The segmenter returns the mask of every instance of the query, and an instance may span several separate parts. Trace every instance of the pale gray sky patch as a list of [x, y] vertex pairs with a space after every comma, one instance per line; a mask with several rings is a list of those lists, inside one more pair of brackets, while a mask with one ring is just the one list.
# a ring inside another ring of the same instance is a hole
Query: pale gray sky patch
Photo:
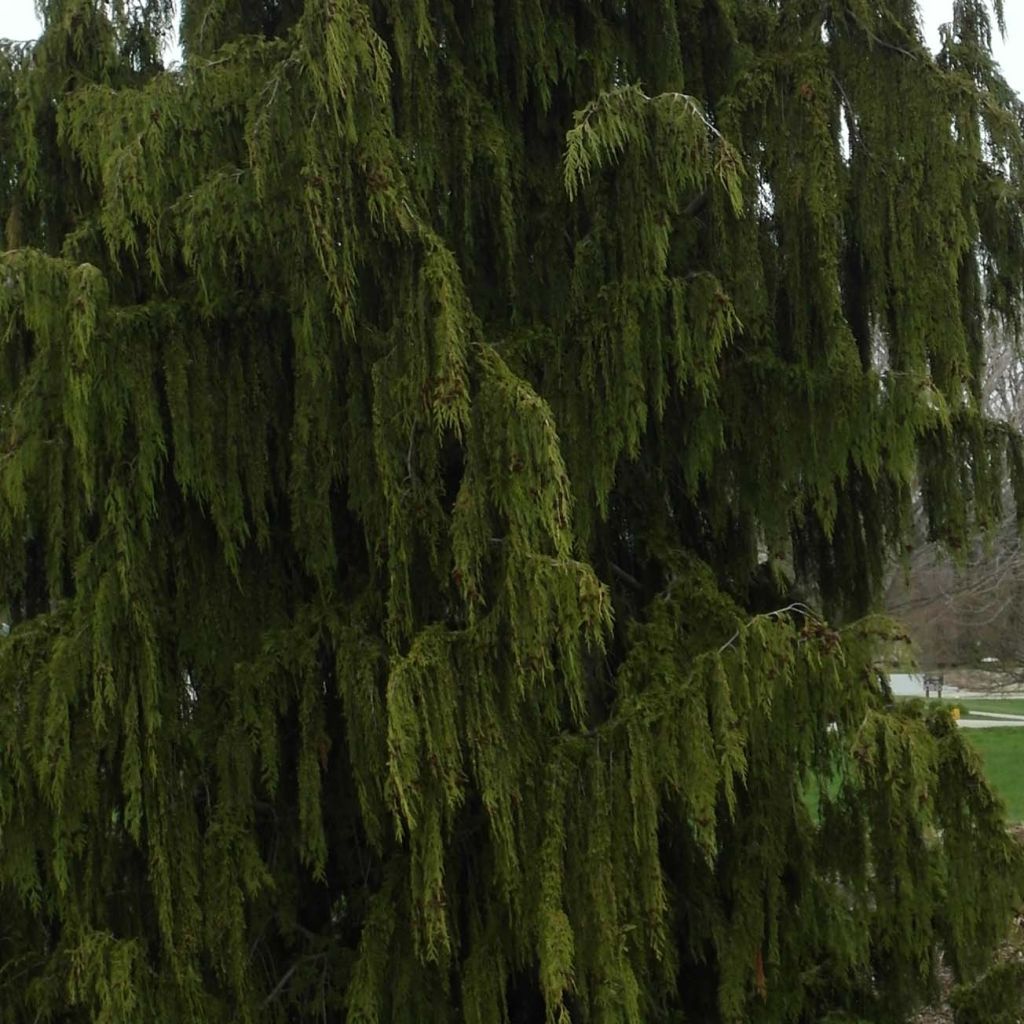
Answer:
[[33, 0], [4, 0], [0, 7], [0, 38], [19, 40], [27, 40], [35, 38], [41, 30], [39, 21], [36, 15]]
[[[0, 0], [0, 39], [29, 40], [36, 38], [41, 31], [41, 23], [36, 13], [34, 0]], [[180, 51], [175, 44], [165, 52], [165, 59], [180, 60]]]
[[[997, 27], [993, 26], [993, 53], [1007, 81], [1019, 95], [1024, 94], [1024, 4], [1019, 0], [1003, 0], [1007, 31], [1006, 40], [1000, 38]], [[939, 26], [950, 21], [952, 13], [952, 0], [917, 0], [926, 31], [927, 42], [934, 51], [939, 46]]]

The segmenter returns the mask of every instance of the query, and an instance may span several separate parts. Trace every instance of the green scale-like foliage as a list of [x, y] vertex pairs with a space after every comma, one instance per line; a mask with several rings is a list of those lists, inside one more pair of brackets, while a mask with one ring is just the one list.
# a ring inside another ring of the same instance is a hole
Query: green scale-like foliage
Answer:
[[956, 549], [997, 521], [1006, 479], [1024, 495], [1024, 448], [1005, 425], [985, 420], [980, 387], [988, 321], [1018, 325], [1023, 262], [1021, 107], [990, 62], [990, 13], [979, 0], [959, 0], [938, 58], [924, 50], [912, 0], [677, 1], [185, 0], [182, 65], [165, 71], [158, 54], [172, 14], [166, 0], [47, 0], [40, 42], [1, 49], [0, 198], [7, 239], [0, 261], [0, 590], [10, 633], [0, 640], [0, 1020], [556, 1024], [815, 1022], [829, 1013], [894, 1022], [934, 991], [938, 951], [964, 980], [979, 974], [1024, 886], [1021, 861], [975, 758], [944, 711], [892, 705], [876, 665], [895, 627], [871, 615], [886, 559], [899, 553], [919, 494], [934, 536]]

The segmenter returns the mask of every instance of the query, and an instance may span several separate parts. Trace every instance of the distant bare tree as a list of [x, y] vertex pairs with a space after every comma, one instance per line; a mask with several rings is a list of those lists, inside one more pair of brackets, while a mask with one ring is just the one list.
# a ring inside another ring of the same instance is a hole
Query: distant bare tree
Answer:
[[[905, 623], [924, 664], [934, 666], [975, 663], [984, 658], [995, 658], [1004, 667], [1024, 666], [1024, 544], [1008, 493], [1005, 518], [989, 535], [957, 559], [939, 544], [928, 540], [923, 522], [902, 566], [894, 572], [886, 593], [886, 609]], [[1024, 430], [1024, 362], [1018, 341], [1011, 332], [993, 327], [989, 359], [984, 372], [982, 395], [987, 413], [1015, 429]]]

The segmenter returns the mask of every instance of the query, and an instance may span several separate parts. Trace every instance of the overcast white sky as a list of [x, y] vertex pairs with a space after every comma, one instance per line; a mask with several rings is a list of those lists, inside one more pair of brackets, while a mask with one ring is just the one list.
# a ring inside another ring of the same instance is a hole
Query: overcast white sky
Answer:
[[34, 38], [40, 32], [40, 25], [35, 13], [33, 0], [0, 0], [0, 38], [21, 40]]
[[[1020, 94], [1024, 94], [1024, 4], [1019, 0], [1005, 0], [1007, 27], [1007, 41], [997, 40], [995, 45], [996, 55], [1008, 80]], [[32, 39], [39, 33], [39, 24], [35, 14], [33, 0], [0, 0], [0, 38]], [[928, 34], [929, 42], [933, 48], [937, 46], [939, 24], [949, 20], [953, 0], [918, 0]]]
[[[1001, 66], [1006, 79], [1019, 95], [1024, 95], [1024, 4], [1019, 0], [1004, 0], [1004, 9], [1007, 32], [1005, 42], [996, 31], [993, 46], [994, 56]], [[951, 19], [952, 0], [918, 0], [929, 43], [933, 50], [938, 48], [938, 25]]]

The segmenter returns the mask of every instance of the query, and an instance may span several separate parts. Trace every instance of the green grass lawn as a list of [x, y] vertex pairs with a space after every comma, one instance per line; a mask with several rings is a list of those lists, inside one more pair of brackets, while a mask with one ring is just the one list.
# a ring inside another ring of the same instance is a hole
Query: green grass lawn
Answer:
[[1018, 823], [1024, 821], [1024, 729], [1009, 728], [1005, 729], [994, 728], [981, 730], [964, 730], [965, 736], [981, 755], [989, 781], [1006, 805], [1009, 822]]
[[[993, 728], [976, 730], [964, 730], [964, 735], [982, 757], [987, 778], [1006, 805], [1008, 820], [1014, 824], [1024, 822], [1024, 728]], [[1024, 716], [1024, 698], [1009, 698], [958, 700], [950, 698], [943, 700], [947, 705], [960, 707], [962, 714], [967, 715], [974, 711], [1020, 715]]]
[[[989, 781], [1005, 803], [1009, 820], [1014, 823], [1024, 822], [1024, 729], [996, 729], [965, 730], [965, 736], [981, 754]], [[998, 698], [975, 700], [950, 700], [949, 703], [959, 706], [964, 714], [980, 711], [995, 714], [1003, 713], [1024, 716], [1024, 698]]]
[[957, 700], [952, 698], [947, 702], [959, 706], [966, 711], [979, 711], [993, 713], [1004, 713], [1024, 716], [1024, 698], [1007, 698], [972, 700]]
[[[992, 728], [975, 730], [963, 730], [962, 734], [981, 755], [987, 779], [1005, 804], [1008, 823], [1017, 824], [1024, 822], [1024, 728]], [[814, 816], [818, 814], [818, 786], [816, 780], [810, 779], [805, 795]], [[998, 710], [1010, 713], [1018, 713], [1015, 708], [1003, 707]], [[1012, 704], [1024, 704], [1024, 701], [1007, 701]], [[837, 787], [839, 780], [833, 780], [833, 787]]]

